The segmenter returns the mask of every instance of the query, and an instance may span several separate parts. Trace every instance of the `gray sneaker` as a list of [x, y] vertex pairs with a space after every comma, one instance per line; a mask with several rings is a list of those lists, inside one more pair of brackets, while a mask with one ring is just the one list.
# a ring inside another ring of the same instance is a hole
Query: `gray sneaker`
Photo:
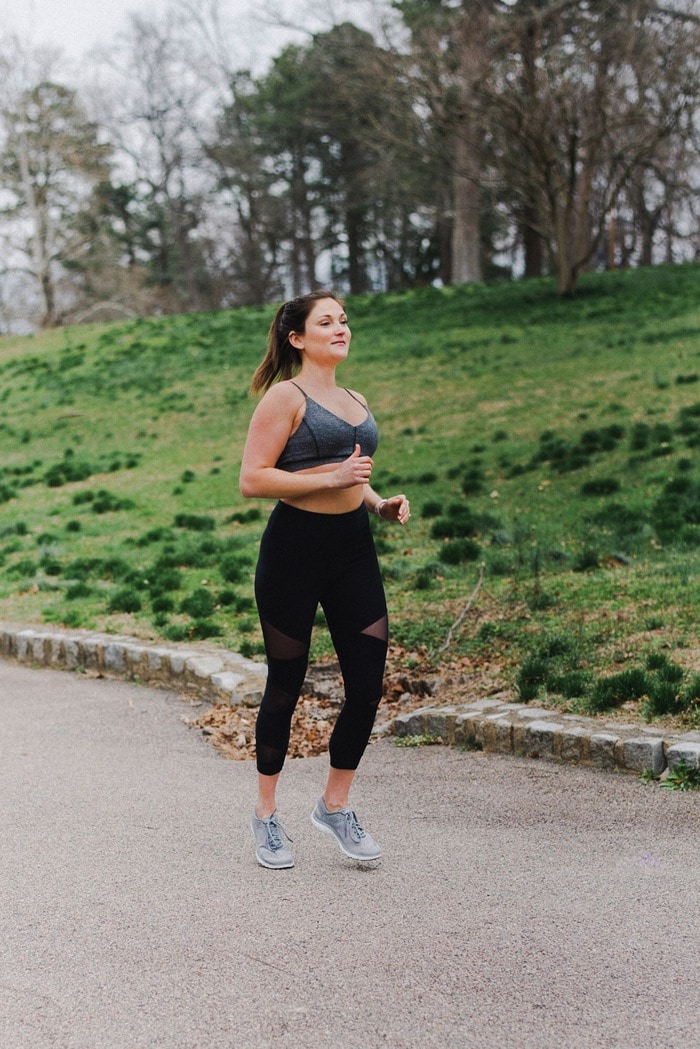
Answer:
[[360, 824], [354, 811], [347, 808], [334, 812], [328, 812], [322, 797], [320, 798], [311, 816], [311, 821], [317, 828], [334, 837], [344, 854], [353, 859], [364, 861], [380, 859], [381, 854], [381, 848], [363, 828]]
[[255, 840], [256, 846], [255, 855], [258, 863], [264, 867], [272, 869], [282, 869], [294, 867], [294, 858], [292, 852], [282, 841], [282, 834], [286, 837], [288, 841], [292, 841], [280, 822], [275, 812], [268, 819], [259, 819], [253, 814], [251, 821], [251, 827]]

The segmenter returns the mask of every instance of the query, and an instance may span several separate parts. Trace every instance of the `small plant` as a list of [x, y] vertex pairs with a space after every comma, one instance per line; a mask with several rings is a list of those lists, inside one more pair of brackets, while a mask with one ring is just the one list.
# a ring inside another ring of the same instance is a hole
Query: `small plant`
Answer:
[[435, 583], [436, 572], [433, 566], [424, 566], [416, 571], [413, 576], [412, 583], [412, 589], [420, 591], [431, 589]]
[[84, 582], [77, 582], [68, 587], [65, 593], [66, 600], [71, 601], [84, 599], [90, 597], [94, 591]]
[[438, 499], [428, 499], [428, 501], [423, 503], [423, 508], [421, 511], [421, 517], [429, 518], [430, 517], [439, 517], [442, 512], [443, 508], [442, 502]]
[[141, 597], [138, 591], [132, 587], [123, 587], [115, 592], [108, 604], [108, 611], [111, 613], [134, 613], [140, 611], [142, 607]]
[[239, 583], [244, 580], [247, 570], [247, 561], [243, 561], [240, 557], [234, 554], [228, 554], [223, 557], [219, 565], [219, 570], [224, 581], [230, 583]]
[[548, 661], [540, 655], [534, 654], [527, 657], [522, 664], [516, 677], [516, 686], [518, 690], [520, 700], [526, 704], [536, 697], [547, 679], [549, 668]]
[[125, 498], [120, 498], [106, 490], [102, 489], [97, 492], [92, 502], [91, 508], [93, 512], [97, 514], [102, 514], [115, 511], [132, 509], [135, 505], [132, 500]]
[[213, 517], [203, 515], [180, 513], [175, 516], [174, 523], [175, 527], [198, 532], [213, 531], [217, 525]]
[[427, 734], [419, 734], [409, 736], [395, 737], [394, 742], [396, 746], [406, 748], [427, 746], [434, 745], [442, 745], [444, 741], [439, 737]]
[[618, 707], [629, 700], [637, 700], [650, 693], [650, 678], [641, 668], [632, 668], [613, 675], [598, 679], [595, 684], [588, 699], [588, 708], [594, 712], [601, 712]]
[[215, 609], [215, 600], [213, 595], [207, 590], [200, 587], [191, 594], [184, 598], [180, 605], [180, 611], [190, 616], [194, 619], [205, 619], [213, 613]]
[[439, 560], [446, 564], [455, 565], [478, 560], [481, 555], [481, 547], [474, 540], [468, 539], [455, 539], [444, 544], [440, 550], [439, 555]]
[[587, 546], [577, 556], [574, 561], [572, 567], [574, 571], [581, 573], [594, 570], [598, 568], [600, 564], [601, 558], [600, 552], [593, 547]]
[[206, 619], [196, 619], [187, 632], [189, 637], [194, 640], [206, 640], [207, 638], [221, 636], [223, 632], [221, 628], [216, 624]]
[[688, 766], [686, 762], [682, 760], [673, 770], [669, 771], [668, 776], [661, 782], [661, 786], [667, 789], [679, 791], [687, 791], [700, 789], [700, 768]]
[[581, 494], [585, 496], [604, 496], [613, 494], [619, 491], [620, 487], [620, 482], [615, 478], [604, 477], [590, 480], [581, 485]]

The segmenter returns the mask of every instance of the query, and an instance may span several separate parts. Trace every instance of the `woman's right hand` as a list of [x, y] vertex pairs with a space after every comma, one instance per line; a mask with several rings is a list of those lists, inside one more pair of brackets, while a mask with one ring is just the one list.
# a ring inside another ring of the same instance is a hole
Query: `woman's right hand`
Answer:
[[348, 488], [368, 483], [372, 474], [373, 462], [372, 457], [361, 454], [361, 446], [356, 444], [352, 455], [338, 466], [332, 473], [335, 488]]

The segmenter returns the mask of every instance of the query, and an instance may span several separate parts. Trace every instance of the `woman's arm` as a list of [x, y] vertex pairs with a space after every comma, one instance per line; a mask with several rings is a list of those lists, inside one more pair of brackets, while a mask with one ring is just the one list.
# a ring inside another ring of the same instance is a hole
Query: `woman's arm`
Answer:
[[383, 500], [369, 484], [365, 484], [364, 493], [364, 502], [368, 510], [385, 520], [394, 520], [404, 526], [410, 517], [410, 505], [407, 497], [402, 493]]

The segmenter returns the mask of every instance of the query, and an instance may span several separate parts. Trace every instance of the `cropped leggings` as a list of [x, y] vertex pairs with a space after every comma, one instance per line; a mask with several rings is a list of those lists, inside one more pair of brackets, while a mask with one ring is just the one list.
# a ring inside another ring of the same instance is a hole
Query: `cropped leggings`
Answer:
[[280, 502], [274, 507], [261, 541], [255, 581], [255, 592], [267, 657], [268, 679], [256, 723], [256, 755], [258, 772], [271, 776], [282, 770], [288, 748], [292, 718], [306, 674], [312, 628], [319, 603], [323, 609], [343, 675], [345, 700], [333, 730], [329, 745], [331, 767], [338, 769], [356, 770], [367, 745], [382, 694], [388, 638], [388, 619], [384, 591], [365, 505], [348, 513], [333, 515], [307, 512]]

